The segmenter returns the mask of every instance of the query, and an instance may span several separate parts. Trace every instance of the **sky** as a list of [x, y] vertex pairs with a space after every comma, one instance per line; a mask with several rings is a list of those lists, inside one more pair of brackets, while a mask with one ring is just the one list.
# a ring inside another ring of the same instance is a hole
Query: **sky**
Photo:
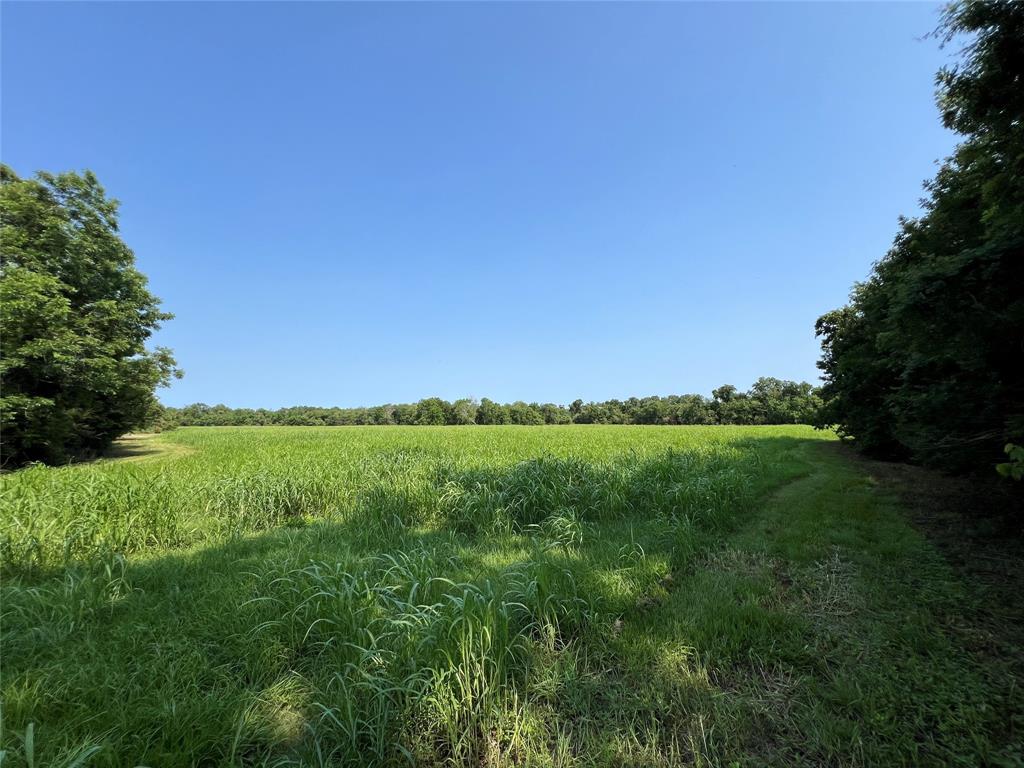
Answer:
[[351, 406], [468, 396], [557, 403], [709, 391], [726, 382], [745, 388], [761, 375], [817, 382], [814, 319], [845, 302], [850, 289], [890, 247], [900, 214], [913, 215], [937, 161], [951, 152], [957, 137], [941, 127], [934, 103], [934, 73], [956, 53], [925, 36], [936, 26], [939, 6], [922, 3], [661, 3], [3, 3], [0, 7], [0, 157], [19, 174], [91, 168], [120, 205], [121, 232], [166, 310], [176, 314], [152, 339], [173, 349], [186, 377], [159, 393], [164, 404], [223, 403], [234, 407]]

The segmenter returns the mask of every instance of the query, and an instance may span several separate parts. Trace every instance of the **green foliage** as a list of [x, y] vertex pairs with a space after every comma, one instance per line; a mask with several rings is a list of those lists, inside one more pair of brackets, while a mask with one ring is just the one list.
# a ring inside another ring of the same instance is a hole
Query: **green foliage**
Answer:
[[416, 410], [416, 424], [420, 425], [435, 426], [444, 425], [453, 419], [453, 410], [450, 404], [439, 398], [429, 398], [420, 401], [417, 405]]
[[260, 426], [427, 425], [488, 425], [619, 424], [706, 425], [813, 424], [821, 404], [818, 391], [808, 383], [762, 377], [745, 393], [730, 385], [716, 389], [712, 401], [700, 395], [634, 398], [586, 403], [578, 399], [568, 408], [551, 403], [538, 404], [519, 401], [503, 405], [484, 397], [479, 403], [467, 397], [451, 403], [440, 398], [427, 398], [414, 404], [386, 405], [364, 408], [321, 408], [302, 406], [274, 410], [258, 409], [232, 409], [222, 405], [210, 406], [200, 403], [178, 408], [162, 408], [152, 416], [152, 425], [162, 429], [178, 426]]
[[1018, 481], [1024, 479], [1024, 446], [1016, 445], [1012, 443], [1007, 443], [1004, 448], [1005, 453], [1010, 460], [996, 465], [996, 469], [999, 474], [1005, 477]]
[[1024, 431], [1024, 91], [1024, 3], [972, 2], [951, 5], [940, 30], [947, 42], [964, 33], [971, 36], [962, 64], [939, 72], [939, 102], [945, 124], [965, 137], [928, 185], [923, 216], [903, 220], [891, 251], [877, 264], [868, 280], [854, 288], [850, 305], [820, 317], [815, 328], [822, 341], [823, 399], [821, 423], [836, 426], [868, 451], [888, 457], [907, 458], [953, 470], [989, 469], [1004, 442]]
[[487, 398], [482, 398], [477, 414], [476, 419], [477, 424], [492, 425], [507, 424], [511, 423], [511, 416], [508, 407], [494, 402]]
[[475, 400], [468, 398], [462, 398], [451, 404], [450, 413], [450, 423], [456, 425], [467, 425], [476, 423], [479, 405]]
[[0, 365], [3, 442], [0, 459], [5, 467], [35, 460], [54, 463], [106, 448], [115, 437], [151, 418], [155, 402], [153, 390], [178, 373], [168, 349], [145, 350], [145, 341], [170, 315], [159, 310], [158, 300], [147, 290], [145, 277], [134, 268], [134, 256], [117, 234], [117, 202], [108, 198], [93, 173], [38, 174], [36, 179], [22, 180], [7, 166], [0, 166], [0, 327], [2, 334]]

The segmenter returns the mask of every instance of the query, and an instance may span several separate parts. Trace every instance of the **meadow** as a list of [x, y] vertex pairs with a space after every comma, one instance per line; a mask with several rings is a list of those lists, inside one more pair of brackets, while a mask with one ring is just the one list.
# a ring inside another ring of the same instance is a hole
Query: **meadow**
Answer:
[[2, 477], [2, 750], [7, 766], [177, 766], [480, 765], [484, 766], [1015, 765], [1021, 762], [1021, 706], [1013, 675], [978, 653], [952, 623], [966, 587], [892, 499], [842, 453], [832, 435], [805, 427], [576, 427], [185, 428], [139, 441], [133, 456], [57, 468], [33, 466]]

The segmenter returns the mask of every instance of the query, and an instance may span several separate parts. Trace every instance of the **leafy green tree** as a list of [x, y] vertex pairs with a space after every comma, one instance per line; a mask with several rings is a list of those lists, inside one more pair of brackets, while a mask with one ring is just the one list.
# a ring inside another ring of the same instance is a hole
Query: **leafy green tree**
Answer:
[[571, 404], [569, 408], [570, 414], [573, 421], [576, 421], [583, 408], [583, 403], [582, 399], [575, 399]]
[[394, 413], [395, 423], [401, 425], [410, 425], [416, 423], [417, 413], [417, 406], [413, 404], [399, 404], [395, 406]]
[[629, 423], [653, 425], [657, 424], [668, 423], [669, 419], [668, 415], [669, 405], [668, 400], [658, 397], [646, 397], [641, 399], [632, 398], [627, 402], [629, 419]]
[[142, 425], [154, 415], [154, 390], [180, 374], [168, 349], [146, 350], [146, 340], [171, 315], [159, 310], [159, 300], [148, 291], [146, 278], [136, 269], [134, 255], [118, 235], [117, 201], [109, 199], [93, 173], [39, 173], [35, 179], [20, 179], [8, 166], [0, 166], [0, 378], [3, 441], [0, 459], [5, 467], [35, 460], [56, 463], [105, 449], [118, 435]]
[[595, 403], [593, 402], [582, 405], [574, 417], [574, 422], [582, 424], [605, 424], [616, 423], [616, 413], [610, 401], [605, 403]]
[[836, 425], [842, 434], [852, 437], [867, 451], [892, 458], [907, 458], [957, 471], [987, 468], [999, 460], [1003, 444], [1024, 437], [1024, 3], [976, 1], [949, 6], [939, 31], [945, 42], [966, 34], [969, 40], [961, 62], [938, 73], [938, 102], [945, 125], [965, 137], [928, 185], [922, 216], [903, 220], [892, 248], [876, 265], [867, 281], [855, 287], [848, 306], [820, 317], [815, 328], [822, 343], [823, 399], [822, 424]]
[[707, 399], [700, 395], [684, 395], [679, 397], [669, 398], [670, 404], [670, 423], [677, 424], [716, 424], [716, 415]]
[[739, 392], [735, 386], [727, 384], [712, 390], [712, 409], [715, 414], [716, 422], [720, 424], [735, 424], [752, 423], [744, 420], [752, 416], [751, 410], [743, 401], [745, 397], [744, 393]]
[[712, 397], [715, 402], [727, 403], [740, 396], [736, 387], [730, 384], [726, 384], [717, 388], [712, 391]]
[[544, 417], [539, 407], [534, 404], [528, 404], [522, 401], [516, 401], [508, 406], [511, 423], [519, 425], [539, 425], [544, 424]]
[[395, 423], [394, 410], [393, 406], [386, 405], [384, 406], [379, 406], [369, 409], [367, 423], [375, 425], [390, 425]]
[[162, 408], [161, 424], [192, 426], [255, 424], [319, 425], [382, 424], [422, 425], [457, 424], [513, 424], [518, 425], [569, 424], [574, 420], [578, 423], [621, 424], [755, 424], [812, 423], [821, 402], [816, 390], [809, 384], [766, 377], [758, 380], [746, 394], [729, 384], [716, 390], [718, 399], [710, 401], [700, 395], [635, 398], [583, 404], [581, 399], [568, 408], [550, 403], [541, 404], [519, 401], [509, 404], [501, 404], [485, 398], [480, 403], [466, 398], [450, 403], [439, 398], [429, 398], [416, 404], [385, 405], [368, 408], [319, 408], [300, 406], [275, 411], [240, 409], [196, 404], [180, 409]]
[[568, 410], [561, 406], [551, 403], [544, 403], [540, 408], [545, 424], [566, 424], [571, 422], [571, 416]]
[[475, 424], [479, 405], [476, 401], [470, 398], [462, 398], [452, 403], [452, 419], [451, 423], [457, 425], [464, 425]]
[[755, 382], [746, 395], [755, 404], [756, 422], [767, 424], [785, 424], [806, 423], [814, 418], [820, 405], [820, 401], [811, 385], [805, 382], [786, 381], [771, 377], [762, 377]]
[[450, 418], [451, 405], [446, 401], [440, 398], [435, 397], [423, 399], [416, 405], [416, 412], [415, 423], [419, 425], [444, 425], [449, 422]]
[[477, 414], [477, 423], [485, 425], [492, 424], [507, 424], [511, 423], [511, 418], [508, 407], [497, 403], [487, 398], [482, 398]]

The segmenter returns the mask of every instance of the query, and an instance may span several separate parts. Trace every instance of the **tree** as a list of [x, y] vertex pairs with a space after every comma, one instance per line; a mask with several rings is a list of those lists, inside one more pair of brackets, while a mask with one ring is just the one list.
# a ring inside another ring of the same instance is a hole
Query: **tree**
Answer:
[[395, 406], [394, 413], [394, 419], [396, 424], [403, 425], [409, 425], [417, 423], [417, 406], [413, 404], [400, 404]]
[[377, 406], [369, 409], [367, 422], [371, 424], [378, 425], [390, 425], [395, 423], [394, 410], [393, 406], [386, 405], [384, 406]]
[[540, 408], [545, 424], [564, 424], [571, 423], [571, 416], [568, 410], [562, 406], [551, 403], [544, 403]]
[[475, 424], [479, 405], [476, 401], [470, 398], [462, 398], [455, 401], [452, 405], [452, 424], [461, 425]]
[[716, 420], [716, 415], [708, 401], [702, 395], [685, 395], [674, 399], [674, 411], [671, 417], [672, 424], [714, 424]]
[[575, 421], [582, 411], [583, 405], [582, 399], [575, 399], [571, 404], [569, 408], [570, 414], [573, 421]]
[[716, 390], [717, 400], [712, 402], [700, 395], [635, 398], [586, 403], [577, 400], [571, 409], [555, 404], [517, 401], [510, 404], [501, 404], [485, 398], [480, 403], [464, 398], [450, 404], [439, 398], [429, 398], [414, 404], [385, 405], [367, 408], [319, 408], [300, 406], [273, 411], [241, 409], [195, 404], [181, 409], [163, 408], [160, 420], [163, 425], [199, 426], [251, 424], [324, 425], [328, 426], [366, 424], [439, 425], [443, 414], [444, 424], [527, 425], [582, 423], [615, 424], [759, 424], [812, 423], [821, 404], [817, 391], [810, 384], [766, 377], [759, 379], [746, 394], [728, 384]]
[[435, 397], [424, 399], [419, 402], [416, 407], [416, 414], [415, 423], [419, 425], [444, 425], [449, 422], [449, 414], [452, 405], [440, 398]]
[[528, 404], [522, 401], [517, 401], [507, 406], [511, 423], [519, 425], [539, 425], [544, 424], [544, 417], [539, 407], [535, 404]]
[[745, 395], [739, 392], [734, 385], [726, 384], [712, 390], [712, 408], [716, 416], [717, 422], [721, 424], [743, 424], [745, 418], [750, 415], [747, 405], [744, 401]]
[[885, 457], [910, 459], [953, 470], [987, 469], [1000, 460], [1004, 444], [1024, 437], [1024, 3], [974, 1], [948, 7], [938, 32], [947, 43], [962, 34], [971, 36], [960, 63], [937, 73], [938, 102], [945, 125], [965, 137], [925, 188], [924, 213], [917, 219], [902, 219], [892, 248], [874, 268], [868, 280], [855, 287], [848, 306], [820, 317], [815, 327], [822, 343], [823, 398], [822, 422], [855, 439], [865, 450]]
[[665, 423], [667, 419], [667, 401], [659, 397], [648, 397], [641, 399], [631, 398], [627, 403], [630, 423], [639, 424], [658, 424]]
[[483, 398], [478, 409], [476, 420], [478, 424], [486, 425], [489, 424], [508, 424], [511, 420], [508, 407], [497, 403], [487, 398]]
[[35, 460], [54, 463], [105, 449], [120, 434], [143, 425], [154, 413], [154, 389], [181, 375], [169, 350], [160, 347], [147, 351], [146, 340], [171, 315], [160, 310], [159, 300], [148, 291], [146, 278], [136, 269], [134, 255], [118, 235], [117, 201], [109, 199], [93, 173], [37, 174], [35, 179], [20, 179], [8, 166], [0, 166], [0, 334], [0, 377], [3, 438], [0, 459], [5, 467]]

